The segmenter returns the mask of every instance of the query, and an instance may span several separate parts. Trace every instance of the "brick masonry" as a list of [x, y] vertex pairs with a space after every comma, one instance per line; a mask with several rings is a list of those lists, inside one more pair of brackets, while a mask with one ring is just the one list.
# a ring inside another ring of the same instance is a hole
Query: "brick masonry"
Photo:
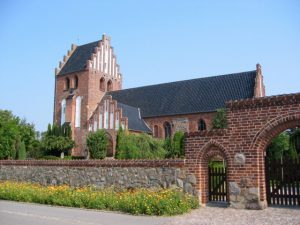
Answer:
[[215, 130], [200, 132], [191, 132], [186, 135], [185, 149], [186, 155], [186, 166], [188, 173], [193, 174], [197, 177], [197, 181], [194, 187], [198, 191], [201, 203], [206, 204], [208, 200], [208, 160], [217, 155], [223, 156], [227, 163], [227, 184], [229, 195], [229, 201], [231, 206], [237, 208], [261, 209], [267, 206], [266, 199], [264, 156], [267, 147], [271, 140], [286, 129], [293, 128], [300, 125], [300, 94], [292, 94], [288, 95], [283, 95], [227, 102], [226, 104], [228, 124], [228, 128], [221, 130]]

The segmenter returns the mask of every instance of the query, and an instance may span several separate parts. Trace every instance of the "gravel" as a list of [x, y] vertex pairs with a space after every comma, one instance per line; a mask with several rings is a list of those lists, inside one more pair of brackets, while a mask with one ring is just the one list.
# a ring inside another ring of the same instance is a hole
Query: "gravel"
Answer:
[[300, 207], [296, 208], [285, 208], [269, 207], [263, 210], [249, 210], [226, 208], [214, 207], [210, 207], [206, 206], [193, 211], [189, 214], [174, 217], [163, 225], [215, 225], [219, 224], [226, 225], [270, 225], [268, 224], [277, 225], [300, 225]]

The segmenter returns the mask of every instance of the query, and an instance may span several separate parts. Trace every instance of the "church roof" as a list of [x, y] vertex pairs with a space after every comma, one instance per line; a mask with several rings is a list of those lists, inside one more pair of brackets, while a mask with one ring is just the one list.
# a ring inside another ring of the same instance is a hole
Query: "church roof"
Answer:
[[127, 117], [128, 119], [128, 128], [129, 130], [146, 132], [146, 133], [150, 133], [152, 132], [141, 117], [140, 115], [139, 108], [134, 107], [118, 102], [118, 108], [122, 108], [122, 113], [123, 117]]
[[142, 118], [149, 117], [186, 114], [205, 112], [212, 112], [225, 107], [225, 102], [231, 100], [236, 100], [250, 98], [254, 98], [254, 89], [255, 85], [256, 71], [252, 71], [215, 76], [181, 81], [154, 85], [127, 89], [116, 91], [108, 92], [107, 95], [111, 95], [114, 100], [133, 107], [140, 108]]
[[94, 53], [95, 47], [97, 47], [100, 41], [95, 41], [97, 42], [92, 42], [84, 45], [78, 46], [72, 54], [66, 63], [63, 67], [58, 74], [59, 75], [61, 75], [74, 72], [81, 71], [85, 69], [87, 60], [89, 60], [92, 54]]

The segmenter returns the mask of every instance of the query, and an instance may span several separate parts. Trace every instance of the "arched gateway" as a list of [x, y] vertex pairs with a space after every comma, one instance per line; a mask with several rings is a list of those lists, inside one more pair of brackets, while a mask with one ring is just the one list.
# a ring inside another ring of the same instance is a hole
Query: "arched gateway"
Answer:
[[[206, 204], [210, 199], [211, 190], [210, 186], [211, 180], [208, 165], [209, 159], [216, 155], [220, 156], [224, 159], [226, 166], [226, 180], [222, 189], [226, 191], [226, 199], [219, 198], [218, 200], [228, 201], [232, 207], [239, 208], [249, 208], [260, 209], [267, 206], [267, 190], [265, 168], [265, 152], [267, 147], [273, 138], [284, 130], [300, 126], [300, 94], [286, 95], [267, 97], [237, 101], [227, 102], [226, 105], [228, 125], [226, 129], [213, 130], [209, 131], [201, 131], [187, 134], [185, 143], [186, 159], [186, 166], [189, 173], [193, 174], [197, 177], [197, 181], [194, 187], [194, 193], [198, 193], [201, 204]], [[292, 191], [297, 194], [300, 200], [300, 191], [296, 189]]]

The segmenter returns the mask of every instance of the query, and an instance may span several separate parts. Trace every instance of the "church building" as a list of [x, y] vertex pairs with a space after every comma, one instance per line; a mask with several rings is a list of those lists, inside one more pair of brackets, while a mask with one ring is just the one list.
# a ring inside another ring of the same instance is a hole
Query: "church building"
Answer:
[[103, 35], [101, 40], [78, 46], [72, 44], [71, 48], [63, 58], [55, 72], [54, 117], [54, 122], [58, 124], [70, 123], [72, 130], [72, 136], [77, 143], [71, 154], [75, 156], [83, 156], [87, 155], [86, 144], [86, 137], [89, 132], [93, 132], [99, 129], [105, 129], [109, 138], [108, 156], [114, 156], [116, 145], [116, 134], [120, 127], [134, 133], [147, 133], [156, 138], [165, 138], [170, 137], [177, 131], [190, 132], [212, 130], [212, 121], [217, 109], [225, 108], [226, 101], [260, 97], [266, 96], [261, 67], [258, 63], [255, 70], [229, 74], [193, 79], [127, 89], [122, 89], [122, 76], [111, 41], [110, 37]]

